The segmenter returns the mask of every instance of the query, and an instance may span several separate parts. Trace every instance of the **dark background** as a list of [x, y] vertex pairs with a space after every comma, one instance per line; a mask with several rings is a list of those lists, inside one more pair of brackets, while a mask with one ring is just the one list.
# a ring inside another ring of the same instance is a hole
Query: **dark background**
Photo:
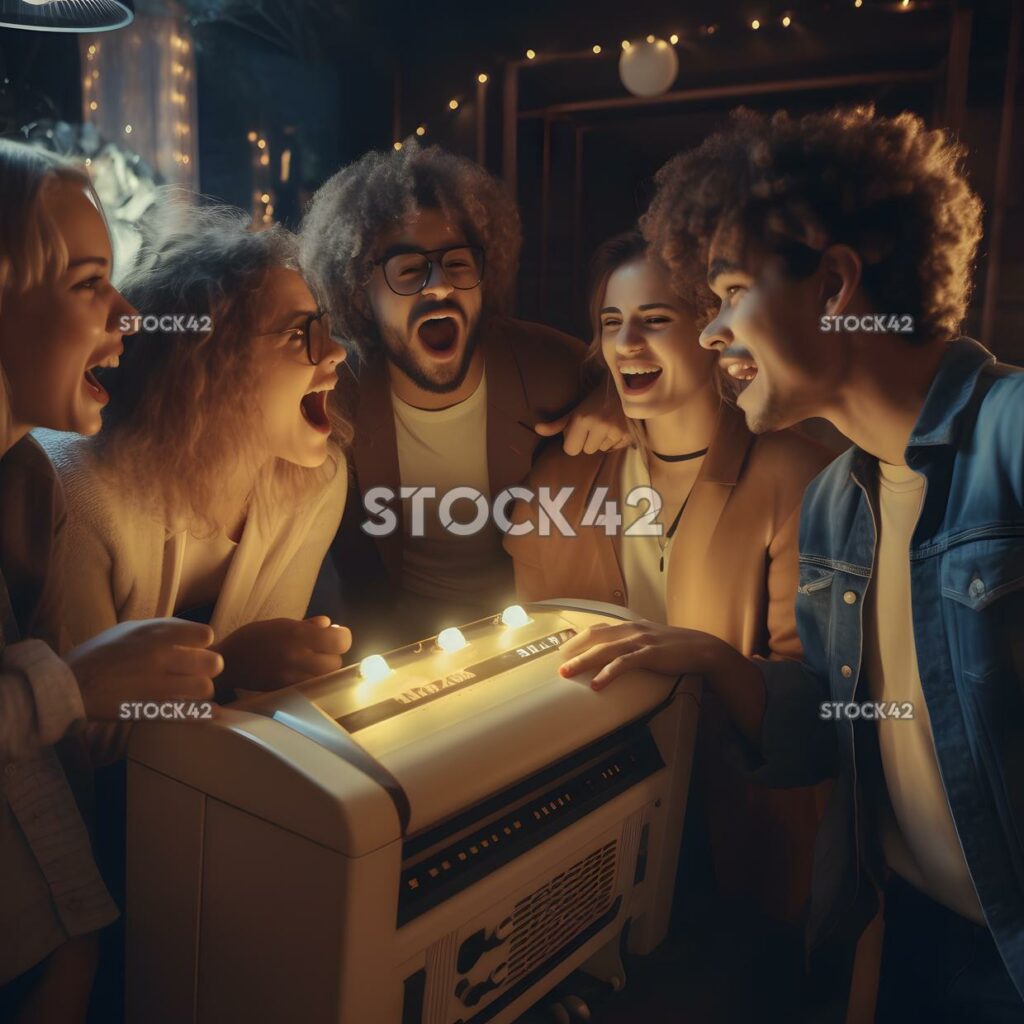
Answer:
[[[478, 156], [478, 73], [486, 72], [484, 163], [506, 178], [503, 112], [506, 67], [519, 61], [516, 189], [525, 222], [519, 313], [585, 335], [583, 300], [587, 259], [598, 241], [631, 225], [650, 197], [652, 175], [669, 156], [705, 137], [739, 103], [759, 109], [815, 110], [839, 102], [874, 102], [883, 113], [914, 109], [932, 124], [952, 127], [969, 149], [968, 170], [986, 206], [986, 237], [980, 253], [968, 333], [982, 336], [982, 313], [996, 208], [996, 182], [1012, 0], [879, 2], [862, 1], [783, 3], [765, 0], [671, 3], [654, 0], [528, 0], [514, 4], [348, 0], [186, 0], [178, 8], [191, 24], [196, 49], [201, 191], [248, 208], [254, 185], [248, 130], [260, 131], [275, 151], [288, 144], [295, 154], [293, 186], [276, 198], [275, 215], [294, 227], [310, 194], [331, 172], [368, 149], [387, 147], [425, 123], [424, 143], [438, 143], [471, 157]], [[80, 121], [81, 73], [75, 37], [0, 29], [0, 132], [10, 132], [40, 115]], [[986, 343], [1004, 358], [1024, 363], [1024, 222], [1020, 204], [1024, 116], [1019, 98], [1006, 147], [1006, 175], [998, 281]], [[675, 102], [631, 104], [617, 73], [621, 39], [680, 34]], [[138, 10], [167, 11], [170, 0], [140, 0]], [[965, 42], [966, 62], [956, 56], [958, 43]], [[539, 54], [534, 62], [523, 59], [530, 46]], [[789, 29], [779, 23], [786, 12], [794, 19]]]

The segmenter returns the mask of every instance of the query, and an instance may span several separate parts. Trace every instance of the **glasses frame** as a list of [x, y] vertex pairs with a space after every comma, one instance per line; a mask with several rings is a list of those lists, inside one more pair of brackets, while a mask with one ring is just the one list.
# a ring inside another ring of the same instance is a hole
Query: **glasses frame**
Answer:
[[[386, 284], [393, 293], [403, 297], [407, 297], [421, 293], [428, 283], [432, 275], [434, 266], [438, 267], [445, 280], [452, 287], [458, 290], [472, 290], [480, 286], [484, 277], [486, 265], [486, 253], [484, 247], [467, 243], [462, 243], [432, 250], [410, 250], [389, 255], [376, 260], [373, 265], [380, 266]], [[426, 257], [428, 264], [422, 281], [414, 291], [408, 292], [399, 291], [390, 281], [386, 269], [386, 263], [393, 258], [408, 255], [420, 255]], [[442, 261], [446, 253], [462, 249], [467, 249], [478, 255], [479, 271], [479, 278], [473, 285], [467, 286], [456, 285], [449, 278]]]
[[254, 337], [267, 337], [288, 334], [300, 329], [304, 330], [306, 357], [311, 366], [318, 366], [322, 360], [323, 356], [317, 359], [313, 359], [312, 342], [312, 326], [314, 322], [320, 323], [324, 318], [328, 318], [328, 339], [337, 344], [342, 344], [334, 336], [329, 327], [329, 315], [327, 310], [321, 309], [303, 319], [299, 325], [293, 326], [259, 334]]

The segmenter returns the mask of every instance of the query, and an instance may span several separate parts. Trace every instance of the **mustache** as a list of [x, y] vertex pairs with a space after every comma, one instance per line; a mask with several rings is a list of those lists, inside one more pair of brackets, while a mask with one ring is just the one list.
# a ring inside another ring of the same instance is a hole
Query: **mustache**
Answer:
[[421, 317], [436, 313], [447, 313], [456, 314], [465, 318], [461, 308], [456, 302], [449, 301], [430, 301], [417, 304], [410, 313], [408, 325], [410, 329]]

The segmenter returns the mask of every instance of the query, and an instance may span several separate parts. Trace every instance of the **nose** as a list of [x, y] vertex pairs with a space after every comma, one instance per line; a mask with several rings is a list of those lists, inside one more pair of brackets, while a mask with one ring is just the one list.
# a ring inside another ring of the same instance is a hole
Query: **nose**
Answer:
[[629, 353], [635, 353], [643, 347], [645, 342], [644, 336], [637, 321], [631, 318], [625, 322], [616, 341], [616, 350], [624, 354]]
[[114, 293], [109, 312], [107, 324], [107, 332], [127, 336], [137, 333], [139, 327], [135, 321], [139, 314], [138, 310], [117, 290], [113, 289]]
[[720, 310], [718, 314], [702, 331], [699, 336], [699, 344], [708, 351], [720, 352], [730, 346], [734, 341], [734, 336], [724, 320], [724, 310]]
[[328, 365], [331, 369], [335, 368], [346, 360], [348, 353], [346, 347], [340, 342], [331, 337], [328, 345], [327, 352], [321, 360], [321, 363]]
[[422, 294], [431, 296], [437, 299], [447, 298], [455, 290], [447, 280], [439, 261], [432, 261], [428, 280], [422, 290]]

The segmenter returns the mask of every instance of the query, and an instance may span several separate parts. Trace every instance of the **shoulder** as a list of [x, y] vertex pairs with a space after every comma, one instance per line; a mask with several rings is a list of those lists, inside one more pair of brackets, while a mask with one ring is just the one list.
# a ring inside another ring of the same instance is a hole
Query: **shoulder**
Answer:
[[579, 368], [586, 353], [586, 347], [582, 341], [554, 328], [533, 322], [504, 317], [494, 317], [493, 324], [494, 333], [506, 341], [525, 376], [536, 374], [567, 377], [575, 384], [578, 379]]
[[774, 514], [778, 520], [785, 520], [794, 509], [800, 505], [809, 486], [834, 460], [834, 454], [818, 443], [793, 430], [784, 430], [756, 436], [752, 446], [746, 474], [763, 486], [766, 493], [774, 495]]
[[104, 534], [112, 533], [115, 523], [123, 519], [117, 512], [122, 503], [116, 489], [101, 470], [92, 440], [81, 436], [45, 430], [39, 430], [33, 433], [49, 457], [62, 486], [68, 510], [69, 524], [77, 524]]

